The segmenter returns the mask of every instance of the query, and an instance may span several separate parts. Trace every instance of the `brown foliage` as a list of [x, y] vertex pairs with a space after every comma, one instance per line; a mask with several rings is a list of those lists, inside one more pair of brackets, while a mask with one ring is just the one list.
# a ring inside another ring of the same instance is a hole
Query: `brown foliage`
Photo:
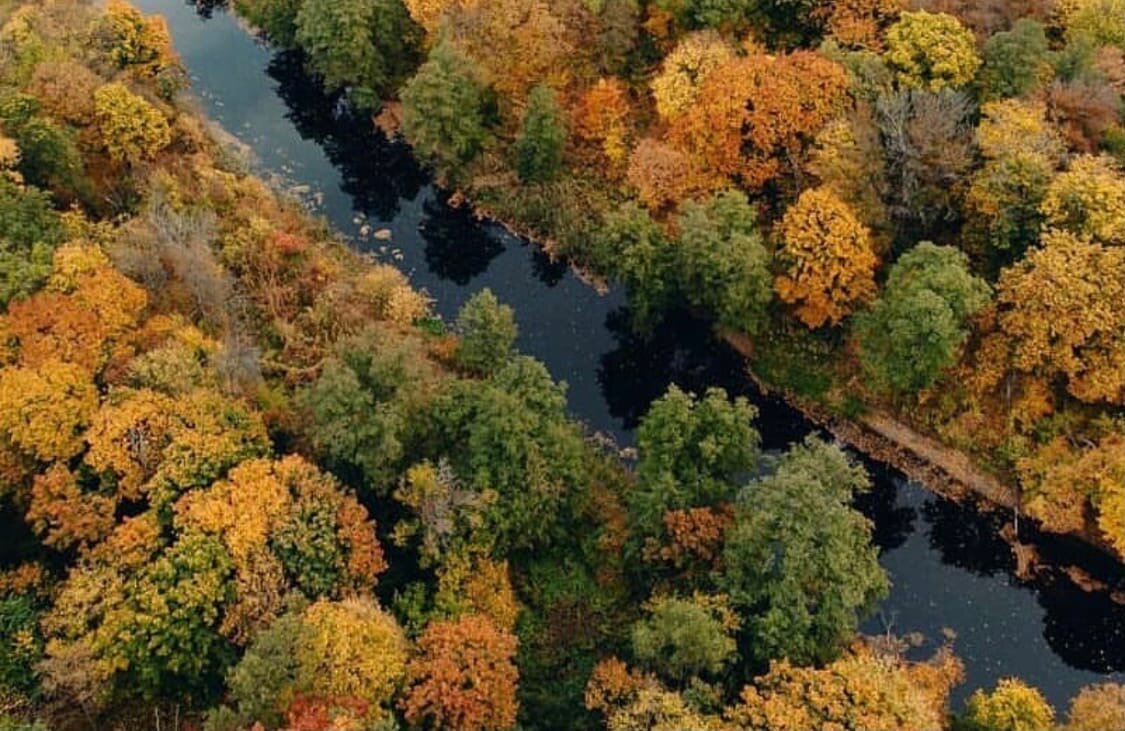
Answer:
[[1047, 89], [1045, 94], [1048, 107], [1048, 117], [1061, 131], [1070, 148], [1081, 153], [1096, 153], [1107, 129], [1118, 123], [1118, 111], [1121, 97], [1109, 85], [1086, 82], [1054, 82]]
[[723, 186], [721, 178], [708, 174], [701, 163], [690, 155], [660, 141], [647, 138], [639, 143], [630, 157], [627, 174], [628, 181], [637, 191], [638, 200], [652, 211], [662, 211], [676, 206], [683, 201], [699, 198]]
[[514, 636], [496, 627], [491, 620], [479, 615], [466, 615], [455, 622], [434, 621], [424, 630], [417, 643], [419, 654], [408, 663], [407, 674], [410, 687], [400, 705], [407, 720], [413, 724], [428, 723], [437, 728], [455, 728], [461, 731], [502, 731], [515, 725], [517, 706], [516, 692], [518, 672], [514, 663], [517, 642]]

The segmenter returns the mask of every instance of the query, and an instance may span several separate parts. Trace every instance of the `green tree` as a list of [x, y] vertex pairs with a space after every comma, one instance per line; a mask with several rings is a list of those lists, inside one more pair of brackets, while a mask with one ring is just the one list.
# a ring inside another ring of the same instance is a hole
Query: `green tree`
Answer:
[[567, 136], [567, 132], [554, 91], [546, 84], [539, 84], [532, 89], [527, 98], [527, 105], [514, 149], [517, 172], [522, 182], [548, 182], [556, 177], [562, 165], [562, 158]]
[[513, 348], [518, 332], [512, 308], [499, 302], [490, 289], [485, 288], [468, 299], [458, 312], [455, 328], [461, 338], [456, 356], [457, 362], [463, 368], [484, 375], [492, 374], [509, 361], [513, 354]]
[[308, 56], [309, 68], [322, 78], [324, 86], [330, 91], [347, 90], [350, 97], [359, 108], [368, 109], [378, 107], [380, 99], [394, 92], [402, 80], [413, 70], [420, 31], [411, 19], [401, 0], [305, 0], [297, 14], [295, 40]]
[[37, 98], [18, 93], [0, 101], [0, 118], [5, 132], [15, 140], [19, 149], [19, 171], [24, 181], [40, 188], [51, 190], [65, 200], [89, 194], [89, 183], [85, 176], [85, 167], [75, 131], [40, 114], [42, 105]]
[[267, 34], [271, 42], [281, 46], [290, 47], [296, 45], [297, 16], [304, 0], [235, 0], [234, 4], [238, 13], [244, 17], [253, 25], [259, 28]]
[[683, 682], [693, 676], [718, 674], [736, 655], [737, 646], [733, 635], [737, 627], [737, 620], [722, 598], [697, 595], [691, 598], [661, 597], [653, 600], [646, 607], [648, 616], [632, 625], [631, 637], [634, 656], [642, 663], [677, 682]]
[[492, 536], [499, 550], [535, 546], [552, 538], [557, 528], [557, 517], [571, 489], [580, 485], [587, 470], [580, 431], [566, 415], [565, 384], [555, 384], [544, 366], [530, 357], [516, 356], [488, 381], [457, 381], [434, 403], [435, 442], [466, 485], [489, 498], [483, 532]]
[[1052, 57], [1045, 29], [1042, 24], [1030, 18], [1022, 18], [1016, 22], [1010, 30], [996, 33], [985, 42], [982, 51], [982, 64], [978, 72], [976, 83], [984, 100], [1023, 96], [1042, 85], [1052, 74], [1051, 63]]
[[662, 310], [669, 305], [675, 292], [674, 250], [670, 241], [661, 226], [642, 208], [633, 201], [629, 201], [607, 214], [597, 233], [594, 256], [600, 267], [624, 284], [634, 324], [641, 330], [646, 330], [656, 323]]
[[0, 175], [0, 308], [5, 308], [14, 297], [26, 297], [35, 291], [46, 279], [51, 271], [54, 249], [65, 236], [59, 217], [52, 209], [48, 195], [33, 187], [23, 187]]
[[755, 213], [741, 192], [727, 191], [701, 202], [687, 202], [680, 207], [677, 222], [679, 230], [676, 267], [681, 279], [682, 288], [692, 305], [703, 308], [715, 317], [720, 325], [741, 332], [756, 334], [762, 328], [773, 292], [773, 279], [769, 270], [769, 256], [757, 231]]
[[441, 42], [431, 51], [428, 59], [402, 89], [401, 96], [403, 108], [402, 131], [417, 155], [425, 162], [433, 167], [440, 177], [455, 178], [478, 154], [486, 137], [485, 122], [486, 91], [473, 61], [461, 53], [450, 43]]
[[637, 469], [638, 486], [628, 495], [630, 521], [635, 541], [656, 536], [662, 532], [664, 514], [668, 511], [696, 507], [713, 506], [733, 499], [737, 492], [736, 479], [755, 470], [758, 462], [760, 437], [753, 424], [758, 411], [744, 398], [729, 399], [725, 391], [718, 388], [709, 389], [701, 400], [673, 385], [664, 396], [652, 404], [637, 430], [639, 459]]
[[30, 594], [13, 594], [0, 598], [0, 693], [9, 698], [31, 698], [38, 692], [38, 679], [34, 664], [42, 658], [43, 642], [39, 630], [39, 624], [42, 607], [40, 601]]
[[686, 27], [691, 28], [741, 29], [746, 27], [759, 3], [754, 0], [685, 0], [677, 3], [668, 2], [667, 5], [674, 9], [677, 20]]
[[868, 520], [849, 505], [855, 493], [869, 488], [868, 474], [837, 447], [811, 437], [780, 457], [774, 474], [755, 480], [742, 491], [735, 523], [727, 532], [722, 573], [718, 581], [743, 619], [746, 646], [757, 661], [784, 657], [797, 664], [825, 663], [835, 658], [853, 637], [859, 622], [888, 593], [889, 583], [871, 541], [871, 526]]
[[149, 693], [161, 691], [182, 692], [182, 687], [205, 687], [233, 661], [232, 649], [218, 630], [224, 606], [233, 598], [232, 565], [230, 556], [217, 539], [189, 533], [147, 567], [138, 581], [129, 583], [125, 613], [116, 635], [121, 655], [126, 659], [129, 679], [125, 682]]
[[1016, 153], [994, 160], [990, 160], [974, 175], [965, 199], [965, 210], [968, 218], [965, 234], [972, 251], [978, 254], [995, 269], [1017, 259], [1038, 240], [1045, 219], [1040, 207], [1054, 175], [1054, 165], [1049, 158], [1033, 152]]
[[[259, 721], [269, 728], [280, 728], [284, 719], [283, 696], [286, 690], [297, 685], [300, 669], [295, 652], [307, 630], [301, 622], [301, 614], [299, 605], [278, 618], [266, 628], [257, 634], [238, 663], [227, 674], [226, 683], [236, 723], [235, 727], [246, 727]], [[225, 714], [226, 708], [211, 710], [209, 716], [214, 719]]]
[[913, 393], [931, 385], [942, 371], [956, 362], [960, 349], [969, 336], [968, 318], [988, 304], [990, 292], [987, 283], [970, 273], [967, 257], [956, 249], [923, 242], [902, 256], [891, 269], [884, 292], [870, 310], [857, 316], [855, 328], [860, 345], [860, 357], [865, 370], [881, 387], [900, 393]]
[[400, 471], [405, 446], [421, 428], [418, 424], [436, 387], [436, 370], [425, 354], [423, 345], [415, 339], [385, 337], [380, 329], [374, 329], [342, 344], [335, 355], [325, 365], [318, 379], [297, 394], [297, 404], [311, 417], [307, 434], [319, 453], [337, 470], [357, 471], [378, 494], [387, 494]]

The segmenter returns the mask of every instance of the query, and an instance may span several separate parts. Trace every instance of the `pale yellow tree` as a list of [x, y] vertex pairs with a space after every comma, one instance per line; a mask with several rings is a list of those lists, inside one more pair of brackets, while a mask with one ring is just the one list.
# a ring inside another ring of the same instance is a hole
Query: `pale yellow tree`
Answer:
[[697, 32], [684, 37], [662, 63], [659, 74], [651, 81], [651, 88], [658, 112], [663, 119], [670, 119], [688, 108], [694, 101], [702, 84], [713, 71], [734, 57], [734, 49], [715, 31], [707, 30]]

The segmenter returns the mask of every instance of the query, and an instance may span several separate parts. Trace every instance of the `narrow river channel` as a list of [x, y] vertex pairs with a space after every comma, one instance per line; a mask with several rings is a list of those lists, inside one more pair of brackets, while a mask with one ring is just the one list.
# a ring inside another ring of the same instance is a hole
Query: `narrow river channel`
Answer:
[[[321, 94], [292, 54], [276, 53], [248, 34], [223, 8], [206, 8], [175, 0], [134, 0], [145, 12], [165, 14], [203, 110], [251, 149], [257, 172], [299, 195], [362, 249], [396, 265], [436, 299], [437, 310], [448, 320], [470, 294], [487, 286], [516, 310], [522, 351], [543, 360], [555, 378], [569, 383], [569, 406], [575, 417], [629, 445], [638, 415], [673, 382], [697, 392], [713, 384], [747, 395], [760, 407], [758, 426], [767, 448], [781, 448], [813, 428], [789, 408], [756, 394], [748, 383], [739, 357], [708, 335], [707, 325], [678, 318], [646, 341], [630, 335], [620, 292], [601, 295], [575, 277], [566, 265], [548, 261], [534, 246], [448, 206], [402, 145], [390, 143]], [[861, 506], [876, 524], [876, 538], [895, 587], [864, 631], [922, 634], [926, 642], [916, 651], [924, 654], [951, 632], [955, 649], [967, 665], [967, 680], [955, 693], [955, 705], [973, 690], [1015, 674], [1038, 686], [1059, 710], [1081, 685], [1106, 680], [1125, 681], [1125, 608], [1113, 603], [1105, 592], [1086, 594], [1051, 570], [1030, 583], [1016, 578], [1013, 554], [996, 533], [1009, 517], [986, 513], [936, 497], [883, 465], [868, 463], [877, 487]], [[1061, 563], [1097, 561], [1086, 552], [1045, 540], [1044, 547]], [[389, 240], [374, 236], [381, 228], [391, 231]], [[1102, 566], [1103, 572], [1122, 574], [1116, 567]]]

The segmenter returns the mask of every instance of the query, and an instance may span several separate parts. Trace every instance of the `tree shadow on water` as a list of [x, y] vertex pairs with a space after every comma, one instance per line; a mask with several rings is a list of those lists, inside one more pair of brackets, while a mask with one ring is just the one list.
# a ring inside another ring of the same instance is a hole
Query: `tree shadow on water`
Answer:
[[318, 144], [341, 175], [341, 188], [353, 201], [352, 208], [379, 220], [390, 221], [398, 213], [401, 201], [415, 199], [422, 187], [429, 184], [429, 178], [415, 161], [406, 145], [389, 140], [374, 125], [369, 115], [355, 112], [342, 102], [340, 95], [325, 94], [317, 79], [305, 71], [303, 53], [287, 50], [274, 53], [267, 69], [268, 75], [277, 82], [276, 91], [289, 110], [287, 116], [302, 137]]
[[437, 276], [463, 286], [487, 270], [491, 262], [504, 251], [504, 244], [474, 217], [468, 208], [448, 206], [443, 197], [427, 197], [423, 204], [424, 218], [418, 232], [425, 242], [424, 255], [429, 270]]

